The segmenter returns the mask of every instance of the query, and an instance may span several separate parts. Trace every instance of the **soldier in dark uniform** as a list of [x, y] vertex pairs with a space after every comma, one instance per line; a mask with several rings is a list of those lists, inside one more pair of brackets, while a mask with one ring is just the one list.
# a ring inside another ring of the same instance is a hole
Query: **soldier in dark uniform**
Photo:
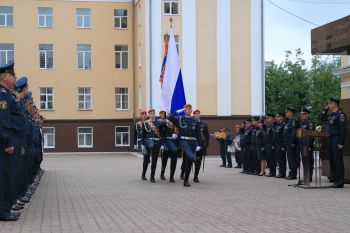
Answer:
[[0, 67], [0, 139], [1, 143], [0, 144], [0, 220], [5, 221], [14, 221], [18, 219], [20, 213], [11, 213], [11, 207], [17, 202], [17, 193], [18, 189], [16, 179], [18, 176], [21, 152], [23, 155], [24, 151], [22, 147], [22, 137], [26, 127], [26, 123], [22, 109], [20, 109], [18, 101], [12, 92], [15, 86], [16, 78], [13, 67], [15, 63], [11, 62], [10, 64]]
[[286, 155], [285, 146], [283, 142], [283, 138], [284, 124], [284, 114], [279, 112], [276, 116], [277, 120], [274, 129], [273, 148], [275, 151], [275, 158], [279, 168], [279, 174], [274, 177], [279, 178], [285, 178], [286, 176]]
[[242, 159], [243, 164], [243, 168], [242, 173], [245, 174], [249, 174], [253, 171], [251, 166], [249, 166], [250, 164], [249, 162], [251, 161], [252, 153], [252, 138], [253, 132], [251, 119], [247, 119], [245, 122], [245, 130], [243, 135], [241, 135], [240, 140], [241, 149], [243, 156], [243, 161]]
[[[186, 165], [184, 181], [184, 186], [189, 187], [190, 185], [188, 182], [189, 177], [192, 165], [192, 163], [197, 161], [196, 152], [200, 151], [202, 147], [202, 139], [201, 141], [199, 122], [191, 116], [192, 112], [192, 107], [190, 104], [186, 104], [183, 109], [177, 110], [175, 114], [170, 114], [168, 119], [179, 129], [179, 142], [182, 149], [183, 149], [184, 157], [186, 157]], [[175, 115], [183, 112], [185, 112], [185, 116], [176, 117]]]
[[226, 158], [227, 164], [226, 168], [232, 168], [232, 161], [231, 152], [228, 152], [228, 146], [232, 144], [233, 142], [233, 135], [230, 129], [225, 129], [225, 132], [226, 136], [224, 140], [224, 151]]
[[[314, 158], [313, 154], [314, 148], [314, 138], [310, 137], [308, 141], [302, 138], [298, 138], [299, 147], [299, 151], [298, 156], [300, 156], [301, 155], [303, 166], [305, 166], [305, 158], [308, 157], [309, 161], [308, 160], [309, 170], [309, 180], [311, 183], [313, 174], [314, 166]], [[300, 128], [305, 129], [311, 130], [315, 130], [315, 124], [310, 118], [310, 111], [308, 108], [304, 107], [301, 109], [300, 116]], [[304, 155], [304, 146], [308, 144], [308, 156]]]
[[146, 110], [142, 110], [140, 113], [140, 120], [135, 124], [134, 145], [134, 150], [139, 150], [141, 146], [141, 142], [143, 127], [144, 122], [147, 120], [147, 112]]
[[[171, 122], [168, 121], [161, 129], [163, 153], [162, 163], [161, 178], [162, 180], [166, 180], [165, 176], [164, 175], [167, 164], [168, 159], [170, 156], [171, 160], [170, 171], [170, 176], [169, 181], [172, 183], [176, 182], [175, 181], [174, 176], [176, 168], [178, 155], [179, 151], [178, 149], [179, 145], [178, 140], [178, 130], [176, 126]], [[160, 118], [161, 119], [166, 119], [166, 112], [162, 110], [159, 112]]]
[[252, 172], [253, 175], [258, 175], [260, 171], [260, 164], [259, 164], [257, 148], [256, 141], [256, 136], [257, 126], [259, 118], [260, 117], [254, 116], [252, 118], [252, 131], [253, 129], [252, 136], [252, 153], [251, 166], [253, 171]]
[[339, 108], [340, 100], [335, 98], [331, 97], [327, 105], [323, 110], [320, 117], [322, 121], [327, 121], [326, 132], [329, 133], [329, 156], [331, 173], [334, 183], [331, 187], [334, 188], [344, 188], [344, 171], [343, 152], [343, 148], [345, 143], [347, 131], [347, 119], [345, 113]]
[[283, 141], [286, 148], [286, 152], [288, 161], [289, 169], [289, 174], [287, 178], [285, 179], [289, 180], [292, 180], [297, 178], [297, 140], [296, 134], [297, 128], [297, 122], [295, 118], [294, 117], [295, 109], [292, 107], [287, 107], [286, 112], [286, 117], [283, 134]]
[[[226, 167], [226, 159], [225, 142], [225, 138], [217, 138], [217, 140], [219, 143], [220, 155], [222, 160], [222, 164], [218, 167]], [[224, 134], [225, 129], [224, 128], [220, 130], [220, 133]]]
[[148, 164], [150, 161], [150, 157], [152, 157], [151, 171], [150, 180], [153, 183], [155, 183], [155, 179], [154, 177], [157, 165], [158, 155], [160, 150], [162, 139], [161, 140], [161, 135], [159, 129], [165, 124], [165, 120], [156, 120], [155, 117], [155, 110], [153, 109], [148, 110], [149, 119], [144, 122], [144, 128], [142, 136], [142, 142], [144, 149], [142, 150], [146, 150], [146, 154], [144, 156], [142, 179], [145, 180], [147, 179], [145, 175], [147, 170]]
[[264, 127], [264, 119], [262, 118], [261, 117], [258, 121], [257, 127], [255, 133], [256, 150], [257, 154], [257, 158], [259, 162], [260, 166], [260, 173], [257, 175], [262, 176], [266, 175], [265, 174], [266, 166], [266, 150], [265, 141], [266, 133]]
[[208, 126], [206, 122], [200, 119], [200, 110], [196, 109], [193, 113], [194, 118], [199, 122], [200, 134], [202, 142], [202, 146], [200, 150], [196, 152], [196, 156], [200, 158], [195, 162], [195, 170], [194, 177], [193, 181], [196, 183], [200, 182], [199, 181], [198, 177], [203, 157], [205, 158], [205, 157], [207, 153], [207, 149], [209, 145], [210, 140]]
[[274, 133], [274, 115], [272, 114], [267, 114], [266, 120], [265, 121], [266, 127], [265, 146], [266, 152], [267, 165], [269, 169], [269, 174], [265, 175], [268, 177], [275, 177], [276, 175], [276, 165], [275, 152], [273, 143]]

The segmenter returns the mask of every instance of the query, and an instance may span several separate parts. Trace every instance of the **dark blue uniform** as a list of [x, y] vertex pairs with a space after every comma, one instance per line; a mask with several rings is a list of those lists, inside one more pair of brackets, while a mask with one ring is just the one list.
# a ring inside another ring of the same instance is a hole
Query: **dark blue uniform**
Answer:
[[260, 168], [259, 164], [257, 148], [257, 144], [256, 139], [257, 135], [256, 135], [258, 127], [253, 126], [252, 141], [252, 154], [251, 167], [253, 168], [253, 172], [256, 176], [259, 172], [259, 168]]
[[266, 128], [265, 145], [266, 154], [267, 164], [269, 168], [269, 172], [268, 176], [271, 177], [276, 176], [276, 165], [275, 152], [273, 143], [274, 133], [274, 125], [273, 123], [269, 125], [268, 124]]
[[255, 139], [256, 147], [257, 157], [258, 161], [267, 159], [266, 158], [265, 151], [266, 150], [265, 141], [266, 133], [264, 129], [262, 128], [256, 128], [255, 135]]
[[198, 175], [200, 170], [201, 164], [203, 157], [204, 156], [206, 155], [210, 140], [208, 126], [206, 122], [201, 120], [199, 120], [200, 136], [201, 134], [202, 145], [201, 149], [196, 153], [196, 155], [199, 159], [195, 162], [195, 168], [194, 179], [198, 180]]
[[275, 148], [275, 158], [278, 164], [279, 168], [279, 174], [277, 177], [281, 178], [285, 178], [286, 172], [286, 157], [285, 146], [283, 142], [283, 134], [284, 128], [285, 126], [283, 122], [279, 123], [276, 123], [274, 131], [274, 135], [273, 144]]
[[347, 131], [347, 121], [345, 113], [339, 109], [335, 112], [330, 112], [332, 113], [327, 114], [328, 110], [324, 109], [320, 117], [322, 121], [327, 121], [326, 132], [330, 134], [329, 141], [329, 156], [331, 172], [332, 177], [334, 181], [334, 185], [340, 187], [344, 186], [344, 173], [343, 150], [338, 148], [338, 145], [344, 145], [346, 137]]
[[143, 127], [143, 123], [142, 121], [138, 121], [135, 125], [135, 129], [134, 133], [135, 131], [134, 142], [134, 146], [136, 146], [136, 148], [134, 149], [138, 150], [140, 149], [142, 138]]
[[252, 159], [252, 138], [253, 130], [251, 127], [246, 129], [243, 135], [241, 135], [240, 139], [240, 143], [243, 156], [243, 173], [252, 173], [253, 171], [253, 167], [249, 166]]
[[232, 144], [233, 142], [233, 135], [230, 131], [229, 134], [228, 132], [224, 141], [224, 151], [226, 158], [227, 163], [227, 167], [232, 167], [232, 161], [231, 152], [228, 152], [228, 146]]
[[[298, 138], [299, 147], [299, 151], [298, 156], [301, 155], [303, 166], [306, 166], [307, 162], [308, 163], [309, 169], [309, 179], [311, 182], [313, 173], [314, 165], [314, 158], [313, 154], [314, 150], [314, 138], [312, 137], [308, 138], [310, 139], [304, 138]], [[310, 120], [300, 121], [300, 126], [298, 126], [302, 129], [313, 130], [315, 130], [315, 123]], [[305, 155], [304, 147], [306, 146], [307, 148], [308, 153], [309, 154]], [[304, 161], [306, 160], [304, 159], [308, 159], [308, 162]]]
[[219, 143], [220, 154], [222, 161], [222, 165], [220, 166], [225, 167], [226, 167], [226, 159], [225, 144], [225, 139], [221, 138], [217, 138], [217, 140]]
[[[23, 142], [23, 138], [25, 134], [26, 124], [23, 110], [10, 91], [0, 85], [0, 218], [6, 215], [10, 212], [11, 206], [17, 201], [18, 184], [16, 179], [18, 179], [20, 170], [20, 159]], [[14, 154], [7, 154], [4, 148], [8, 148], [14, 145]]]
[[283, 141], [286, 148], [286, 150], [288, 161], [289, 169], [290, 169], [288, 177], [294, 179], [297, 177], [297, 158], [296, 154], [297, 148], [296, 128], [297, 128], [296, 120], [294, 118], [290, 119], [286, 119], [283, 132]]

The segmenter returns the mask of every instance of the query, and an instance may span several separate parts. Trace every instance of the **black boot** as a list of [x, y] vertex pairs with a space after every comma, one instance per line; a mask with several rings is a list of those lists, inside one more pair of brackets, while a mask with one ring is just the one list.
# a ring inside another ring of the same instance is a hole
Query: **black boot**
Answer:
[[184, 180], [184, 186], [186, 187], [190, 187], [190, 185], [187, 180]]
[[181, 172], [180, 176], [181, 180], [184, 180], [184, 172]]
[[169, 182], [174, 183], [175, 183], [175, 179], [172, 177], [170, 177]]
[[162, 171], [160, 177], [161, 180], [166, 180], [166, 179], [164, 175], [164, 171]]
[[155, 183], [155, 178], [154, 177], [150, 177], [150, 181], [151, 183]]
[[196, 175], [193, 179], [194, 183], [199, 183], [199, 180], [197, 176]]

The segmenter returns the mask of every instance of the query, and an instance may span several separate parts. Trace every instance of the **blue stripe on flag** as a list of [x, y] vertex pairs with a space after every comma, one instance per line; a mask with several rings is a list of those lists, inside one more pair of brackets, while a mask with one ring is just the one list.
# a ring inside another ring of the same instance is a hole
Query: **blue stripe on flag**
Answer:
[[184, 89], [183, 83], [181, 69], [180, 71], [177, 80], [176, 84], [172, 98], [171, 107], [171, 113], [175, 112], [175, 111], [183, 108], [186, 103], [186, 101]]

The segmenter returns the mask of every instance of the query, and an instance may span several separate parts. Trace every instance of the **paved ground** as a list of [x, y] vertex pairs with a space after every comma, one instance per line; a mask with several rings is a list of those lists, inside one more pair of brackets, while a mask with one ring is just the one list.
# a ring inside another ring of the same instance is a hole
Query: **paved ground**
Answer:
[[66, 232], [78, 233], [83, 232], [134, 232], [165, 233], [186, 232], [190, 233], [241, 232], [350, 232], [350, 185], [346, 185], [345, 189], [309, 190], [299, 189], [287, 186], [288, 182], [280, 179], [243, 175], [236, 169], [218, 168], [219, 160], [215, 159], [206, 162], [206, 169], [204, 173], [200, 172], [200, 184], [194, 184], [189, 188], [183, 187], [182, 183], [178, 178], [176, 183], [172, 184], [167, 181], [159, 181], [155, 184], [140, 179], [142, 159], [130, 154], [106, 155], [47, 155], [43, 166], [46, 170], [41, 184], [31, 203], [24, 209], [21, 219], [17, 222], [0, 222], [0, 233], [31, 232], [35, 233]]

